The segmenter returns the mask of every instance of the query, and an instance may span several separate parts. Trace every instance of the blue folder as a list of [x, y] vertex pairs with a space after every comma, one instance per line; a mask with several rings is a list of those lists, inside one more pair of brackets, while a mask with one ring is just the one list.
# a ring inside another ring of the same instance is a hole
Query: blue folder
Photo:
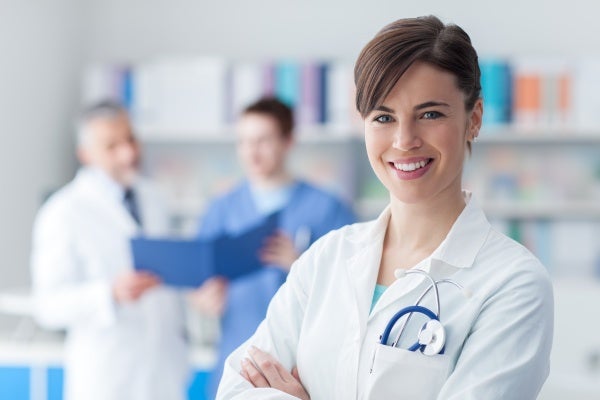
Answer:
[[222, 236], [211, 239], [191, 240], [155, 239], [140, 237], [131, 239], [131, 247], [134, 261], [134, 265], [137, 270], [149, 271], [160, 277], [164, 284], [180, 287], [197, 287], [207, 279], [214, 276], [222, 276], [230, 280], [252, 273], [263, 267], [258, 254], [266, 239], [275, 233], [278, 226], [278, 214], [273, 214], [252, 228], [239, 234]]

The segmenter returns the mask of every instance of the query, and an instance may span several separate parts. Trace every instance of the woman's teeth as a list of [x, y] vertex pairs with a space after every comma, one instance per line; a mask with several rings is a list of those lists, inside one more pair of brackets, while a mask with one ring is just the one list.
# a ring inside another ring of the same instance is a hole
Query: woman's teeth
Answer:
[[423, 160], [413, 163], [393, 163], [394, 167], [398, 170], [404, 171], [405, 172], [409, 172], [422, 168], [429, 163], [429, 160]]

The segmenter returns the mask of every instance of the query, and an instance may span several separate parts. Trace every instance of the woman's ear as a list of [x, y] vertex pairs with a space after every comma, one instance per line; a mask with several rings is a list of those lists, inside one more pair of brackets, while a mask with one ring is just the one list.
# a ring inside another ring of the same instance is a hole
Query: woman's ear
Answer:
[[483, 111], [483, 101], [480, 97], [475, 103], [469, 117], [468, 138], [469, 141], [473, 141], [478, 137], [479, 133], [482, 123]]

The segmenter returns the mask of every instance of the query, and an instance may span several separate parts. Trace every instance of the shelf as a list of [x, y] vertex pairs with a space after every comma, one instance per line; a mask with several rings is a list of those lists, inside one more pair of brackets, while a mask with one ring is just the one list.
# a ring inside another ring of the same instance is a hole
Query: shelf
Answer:
[[[144, 128], [138, 129], [138, 136], [142, 143], [149, 144], [234, 144], [237, 140], [234, 126], [225, 126], [220, 128], [201, 130], [186, 130], [178, 129], [168, 130], [164, 129]], [[357, 130], [350, 127], [338, 126], [317, 125], [311, 126], [298, 127], [294, 137], [298, 143], [305, 144], [339, 144], [357, 142], [362, 142], [362, 134]]]
[[549, 144], [596, 144], [600, 145], [600, 127], [597, 129], [586, 129], [554, 126], [550, 127], [530, 127], [508, 126], [494, 126], [492, 127], [483, 127], [479, 136], [476, 145], [483, 144], [508, 144], [523, 145], [530, 144], [534, 145]]
[[537, 219], [559, 219], [563, 218], [590, 219], [600, 219], [600, 204], [589, 202], [572, 202], [574, 203], [552, 204], [542, 204], [526, 203], [522, 204], [508, 203], [485, 203], [483, 207], [487, 215], [494, 218]]

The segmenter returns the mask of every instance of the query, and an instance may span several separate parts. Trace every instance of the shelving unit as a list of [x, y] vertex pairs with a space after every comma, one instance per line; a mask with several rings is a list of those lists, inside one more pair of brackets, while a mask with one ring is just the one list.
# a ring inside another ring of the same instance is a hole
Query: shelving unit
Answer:
[[[474, 192], [478, 201], [494, 225], [522, 241], [549, 264], [553, 264], [553, 255], [541, 254], [549, 248], [560, 252], [561, 243], [543, 243], [549, 240], [559, 240], [570, 230], [577, 236], [579, 227], [583, 226], [587, 232], [593, 232], [600, 220], [600, 131], [558, 127], [524, 127], [502, 126], [483, 129], [465, 166], [465, 187]], [[158, 175], [160, 181], [167, 184], [167, 191], [181, 194], [181, 198], [172, 202], [178, 232], [193, 233], [208, 199], [235, 183], [242, 175], [236, 157], [234, 127], [225, 127], [213, 132], [170, 132], [146, 130], [140, 133], [147, 157], [146, 168], [150, 176]], [[359, 127], [306, 126], [297, 128], [296, 146], [291, 156], [290, 168], [296, 175], [312, 181], [337, 193], [353, 205], [360, 220], [375, 218], [389, 202], [386, 191], [377, 180], [370, 168], [364, 147], [364, 138]], [[592, 265], [600, 262], [600, 244], [594, 248], [583, 251], [591, 259], [580, 259], [581, 263]], [[551, 232], [545, 237], [536, 238], [540, 231]], [[169, 171], [177, 177], [169, 179]], [[167, 168], [161, 172], [161, 165]]]

